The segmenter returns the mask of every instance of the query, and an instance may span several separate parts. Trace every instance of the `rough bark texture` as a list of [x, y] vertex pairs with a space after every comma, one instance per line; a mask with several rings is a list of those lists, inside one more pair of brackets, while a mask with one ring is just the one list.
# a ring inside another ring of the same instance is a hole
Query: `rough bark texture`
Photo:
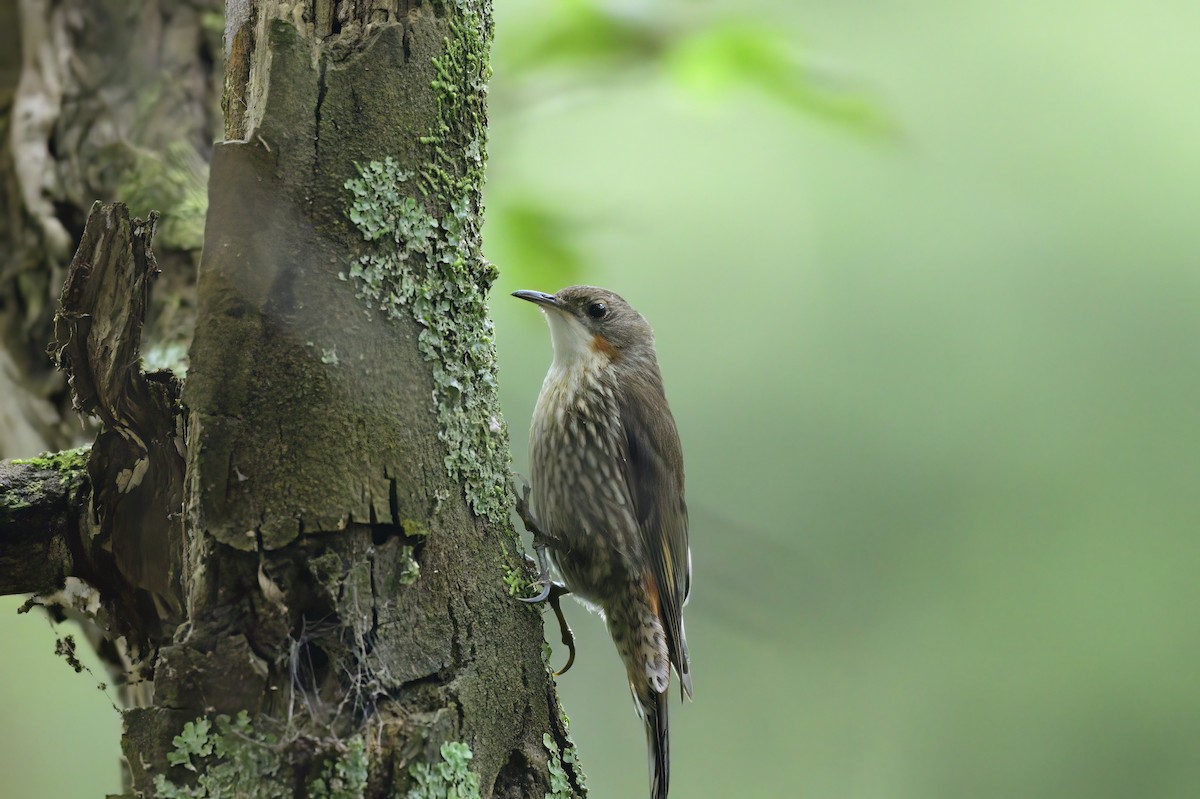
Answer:
[[[70, 208], [49, 159], [72, 82], [37, 87], [62, 72], [56, 60], [87, 51], [108, 28], [76, 25], [85, 0], [22, 0], [25, 46], [18, 97], [40, 97], [48, 118], [11, 122], [6, 165], [12, 166], [18, 141], [42, 168], [41, 178], [8, 172], [4, 189], [22, 200], [5, 218], [13, 254], [0, 281], [0, 301], [12, 308], [0, 356], [19, 363], [11, 379], [27, 383], [35, 370], [26, 342], [50, 331], [35, 300], [53, 284], [66, 240], [83, 237], [64, 287], [52, 353], [71, 375], [77, 408], [101, 423], [97, 445], [46, 484], [47, 463], [0, 466], [6, 506], [0, 536], [0, 575], [7, 590], [73, 590], [140, 691], [126, 691], [124, 749], [134, 793], [163, 795], [551, 797], [561, 799], [586, 792], [544, 655], [540, 613], [512, 599], [526, 569], [509, 517], [508, 440], [496, 402], [494, 351], [485, 299], [495, 272], [479, 251], [491, 16], [487, 0], [229, 1], [224, 39], [229, 63], [224, 94], [226, 139], [214, 149], [189, 375], [181, 399], [174, 374], [143, 371], [140, 340], [156, 262], [148, 247], [156, 223], [131, 220], [123, 205], [96, 206], [86, 228], [51, 214]], [[174, 42], [193, 57], [201, 4], [104, 1], [88, 8], [116, 23], [114, 35], [142, 70]], [[109, 172], [115, 155], [84, 136], [69, 140], [92, 171]], [[151, 120], [171, 118], [171, 102], [133, 79], [127, 94], [167, 109], [145, 111]], [[56, 420], [24, 422], [42, 440], [55, 443]], [[149, 342], [183, 341], [161, 323], [145, 331]], [[188, 301], [170, 287], [177, 328]], [[72, 202], [99, 192], [97, 183], [78, 183]], [[44, 561], [35, 569], [17, 565], [35, 554]]]
[[[287, 743], [286, 756], [273, 764], [280, 785], [314, 787], [329, 769], [356, 773], [356, 744], [365, 751], [365, 795], [519, 796], [583, 792], [542, 650], [541, 615], [514, 602], [504, 578], [525, 568], [508, 516], [507, 434], [495, 406], [493, 349], [484, 298], [494, 272], [478, 252], [490, 10], [484, 2], [455, 3], [231, 3], [226, 38], [236, 63], [227, 77], [227, 135], [214, 154], [196, 330], [184, 400], [189, 410], [185, 630], [159, 657], [154, 706], [128, 712], [124, 745], [138, 789], [147, 790], [159, 775], [184, 782], [190, 774], [167, 763], [185, 721], [246, 710], [253, 733]], [[208, 763], [207, 778], [236, 781], [224, 763]]]
[[0, 462], [0, 595], [51, 593], [63, 587], [67, 577], [76, 574], [76, 558], [81, 546], [85, 524], [80, 517], [90, 490], [86, 469], [87, 459], [85, 450], [77, 457], [58, 461]]
[[101, 431], [92, 447], [0, 464], [0, 589], [5, 593], [37, 593], [46, 607], [79, 613], [91, 626], [85, 631], [112, 670], [128, 705], [147, 702], [147, 691], [125, 689], [150, 677], [157, 648], [167, 641], [182, 618], [179, 576], [182, 559], [183, 438], [177, 379], [170, 370], [147, 374], [141, 369], [141, 334], [152, 282], [158, 273], [150, 246], [155, 220], [131, 220], [124, 204], [96, 205], [86, 223], [80, 246], [68, 269], [55, 320], [54, 360], [68, 377], [77, 411], [100, 419]]
[[111, 632], [122, 635], [137, 657], [150, 657], [181, 620], [180, 570], [182, 562], [183, 416], [178, 404], [179, 382], [169, 369], [147, 374], [142, 367], [141, 347], [143, 323], [150, 300], [152, 283], [159, 273], [150, 245], [158, 215], [152, 213], [148, 221], [131, 220], [126, 205], [96, 203], [89, 217], [78, 249], [68, 270], [54, 324], [53, 360], [68, 377], [76, 412], [98, 418], [102, 427], [89, 456], [89, 472], [93, 489], [86, 555], [94, 567], [91, 579], [117, 626]]
[[192, 327], [195, 256], [202, 238], [207, 160], [218, 123], [220, 84], [220, 0], [0, 0], [0, 397], [0, 457], [21, 456], [90, 440], [95, 428], [81, 429], [63, 380], [45, 356], [57, 296], [69, 258], [94, 200], [122, 199], [143, 216], [153, 208], [162, 212], [158, 253], [166, 274], [149, 314], [148, 360], [175, 368], [182, 365]]

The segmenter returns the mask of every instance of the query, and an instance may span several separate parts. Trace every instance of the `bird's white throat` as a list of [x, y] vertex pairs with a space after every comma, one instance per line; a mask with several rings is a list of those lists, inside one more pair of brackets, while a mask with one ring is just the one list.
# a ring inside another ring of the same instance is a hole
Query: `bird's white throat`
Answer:
[[607, 358], [596, 351], [593, 345], [593, 335], [578, 318], [569, 313], [550, 308], [544, 310], [550, 328], [553, 348], [553, 367], [561, 369], [572, 370], [582, 367], [586, 370], [601, 368], [607, 363]]
[[547, 308], [545, 312], [551, 330], [553, 349], [553, 360], [546, 376], [538, 401], [538, 408], [547, 411], [543, 417], [562, 426], [568, 408], [573, 408], [582, 413], [587, 409], [586, 404], [579, 402], [581, 390], [600, 391], [611, 397], [612, 390], [604, 376], [613, 366], [607, 354], [594, 346], [594, 336], [580, 320], [567, 313]]

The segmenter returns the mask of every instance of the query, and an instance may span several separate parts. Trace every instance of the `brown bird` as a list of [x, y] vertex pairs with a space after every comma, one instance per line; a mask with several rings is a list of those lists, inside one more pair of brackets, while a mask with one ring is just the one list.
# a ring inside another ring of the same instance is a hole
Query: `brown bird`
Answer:
[[652, 799], [666, 799], [669, 781], [667, 693], [673, 666], [688, 698], [693, 694], [682, 614], [690, 589], [691, 568], [682, 453], [676, 426], [666, 400], [650, 324], [621, 297], [600, 287], [572, 286], [552, 295], [534, 291], [516, 291], [513, 296], [538, 304], [546, 315], [552, 336], [553, 359], [534, 411], [530, 437], [533, 501], [544, 542], [567, 588], [585, 603], [601, 612], [624, 664], [635, 702], [646, 726]]

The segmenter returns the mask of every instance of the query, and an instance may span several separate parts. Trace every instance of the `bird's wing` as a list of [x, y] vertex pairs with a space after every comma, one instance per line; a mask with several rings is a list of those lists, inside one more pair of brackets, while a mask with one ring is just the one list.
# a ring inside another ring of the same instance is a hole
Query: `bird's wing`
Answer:
[[650, 409], [666, 409], [666, 403], [660, 380], [635, 382], [624, 386], [621, 414], [625, 437], [625, 478], [637, 519], [644, 551], [650, 563], [670, 656], [687, 694], [691, 696], [688, 656], [682, 621], [682, 609], [690, 591], [691, 567], [688, 540], [688, 518], [684, 495], [682, 451], [676, 426], [670, 413], [654, 412]]

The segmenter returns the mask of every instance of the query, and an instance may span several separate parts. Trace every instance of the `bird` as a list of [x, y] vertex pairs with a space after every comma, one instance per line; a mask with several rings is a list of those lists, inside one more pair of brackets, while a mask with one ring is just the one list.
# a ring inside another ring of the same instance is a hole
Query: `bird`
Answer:
[[538, 527], [534, 547], [547, 552], [567, 590], [602, 615], [624, 665], [635, 706], [646, 728], [651, 799], [666, 799], [669, 785], [668, 692], [672, 668], [679, 677], [681, 697], [692, 698], [692, 682], [682, 614], [692, 586], [682, 450], [677, 428], [666, 399], [651, 326], [626, 300], [611, 291], [593, 286], [569, 286], [554, 294], [523, 290], [512, 295], [540, 306], [551, 332], [553, 358], [535, 406], [530, 433], [532, 499]]

